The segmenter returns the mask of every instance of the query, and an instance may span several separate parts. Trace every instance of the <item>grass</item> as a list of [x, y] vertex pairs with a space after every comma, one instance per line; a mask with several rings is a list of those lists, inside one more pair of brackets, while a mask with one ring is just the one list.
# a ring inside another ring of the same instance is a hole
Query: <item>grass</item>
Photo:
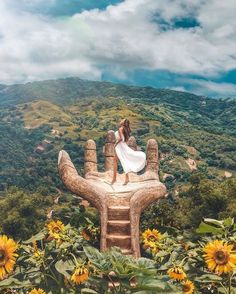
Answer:
[[[25, 126], [31, 128], [36, 128], [43, 124], [45, 124], [49, 123], [50, 119], [56, 118], [60, 121], [69, 122], [71, 121], [71, 117], [62, 110], [61, 107], [47, 101], [40, 100], [38, 101], [34, 101], [27, 106], [23, 113], [24, 114], [24, 118]], [[56, 123], [55, 122], [55, 127], [57, 126], [60, 124]], [[24, 107], [21, 107], [21, 111], [22, 109]]]

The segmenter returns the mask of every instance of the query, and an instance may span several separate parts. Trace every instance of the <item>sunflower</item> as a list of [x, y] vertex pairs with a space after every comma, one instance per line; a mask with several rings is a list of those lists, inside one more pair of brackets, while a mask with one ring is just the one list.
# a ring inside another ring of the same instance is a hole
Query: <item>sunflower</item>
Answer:
[[221, 275], [221, 274], [231, 272], [235, 268], [236, 262], [236, 254], [233, 254], [232, 249], [233, 249], [233, 245], [228, 245], [226, 241], [224, 244], [224, 242], [220, 240], [217, 240], [210, 242], [204, 247], [203, 251], [205, 252], [204, 257], [207, 264], [209, 270], [211, 271], [215, 271], [215, 273]]
[[32, 243], [33, 247], [33, 252], [35, 259], [39, 260], [39, 259], [43, 258], [44, 254], [44, 252], [37, 247], [37, 243], [34, 239]]
[[161, 234], [158, 230], [154, 229], [153, 230], [147, 229], [147, 231], [146, 229], [142, 235], [142, 237], [145, 243], [145, 241], [150, 241], [154, 242], [159, 240], [161, 238]]
[[15, 253], [15, 252], [18, 247], [17, 243], [12, 239], [9, 238], [5, 235], [0, 235], [0, 280], [2, 280], [6, 277], [8, 273], [12, 272], [16, 261], [16, 257], [19, 255]]
[[77, 284], [80, 284], [84, 282], [89, 279], [89, 274], [88, 269], [84, 266], [80, 266], [76, 268], [72, 276], [71, 275], [71, 280]]
[[53, 237], [55, 239], [60, 239], [60, 234], [61, 234], [65, 231], [65, 227], [63, 223], [61, 221], [57, 220], [58, 221], [51, 221], [50, 223], [46, 224], [46, 226], [48, 230], [50, 237]]
[[35, 288], [28, 293], [30, 294], [46, 294], [44, 290], [40, 288], [38, 289]]
[[146, 249], [150, 249], [152, 252], [153, 253], [157, 253], [159, 249], [158, 248], [157, 244], [155, 242], [151, 241], [144, 240], [143, 248], [146, 250]]
[[186, 274], [182, 269], [181, 267], [177, 266], [174, 267], [169, 269], [168, 272], [167, 272], [170, 277], [171, 278], [177, 280], [184, 280], [186, 278]]
[[195, 288], [193, 283], [189, 280], [187, 280], [182, 284], [183, 286], [183, 293], [186, 294], [192, 294]]

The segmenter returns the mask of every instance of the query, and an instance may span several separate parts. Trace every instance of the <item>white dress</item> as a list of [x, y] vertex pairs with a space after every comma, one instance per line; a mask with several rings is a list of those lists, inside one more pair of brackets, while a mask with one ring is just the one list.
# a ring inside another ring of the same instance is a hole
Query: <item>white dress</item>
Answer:
[[[122, 141], [121, 141], [116, 145], [115, 149], [117, 156], [119, 159], [125, 173], [132, 172], [137, 172], [141, 170], [145, 167], [146, 161], [146, 155], [144, 152], [140, 151], [136, 151], [130, 148], [125, 141], [123, 134], [122, 135]], [[119, 132], [117, 130], [115, 133], [116, 141], [120, 138]]]

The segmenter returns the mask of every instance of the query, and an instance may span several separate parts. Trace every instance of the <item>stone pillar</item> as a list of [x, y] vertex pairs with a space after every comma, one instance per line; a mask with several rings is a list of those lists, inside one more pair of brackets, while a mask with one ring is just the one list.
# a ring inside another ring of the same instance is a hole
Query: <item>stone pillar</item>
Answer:
[[108, 131], [106, 138], [104, 153], [105, 153], [105, 171], [113, 170], [113, 164], [115, 153], [114, 147], [115, 139], [115, 135], [114, 131], [110, 130], [111, 131]]
[[84, 171], [85, 175], [90, 172], [97, 172], [97, 161], [96, 146], [95, 142], [92, 140], [90, 139], [86, 142], [85, 147], [85, 154], [84, 159], [85, 157], [84, 164]]
[[131, 136], [128, 141], [128, 146], [134, 150], [136, 151], [137, 149], [137, 145], [136, 140], [134, 136]]
[[146, 171], [152, 171], [158, 174], [158, 145], [155, 139], [149, 139], [147, 143], [147, 153], [146, 151], [147, 157], [147, 162]]

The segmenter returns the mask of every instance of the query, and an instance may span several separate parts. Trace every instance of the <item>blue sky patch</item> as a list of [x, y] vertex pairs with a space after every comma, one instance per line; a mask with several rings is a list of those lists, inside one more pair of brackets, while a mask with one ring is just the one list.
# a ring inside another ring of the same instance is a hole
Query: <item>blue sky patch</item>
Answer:
[[196, 18], [192, 17], [186, 17], [182, 18], [176, 18], [173, 23], [173, 26], [176, 28], [181, 28], [185, 29], [192, 28], [200, 26], [200, 24]]
[[87, 10], [95, 9], [96, 8], [100, 9], [104, 9], [109, 5], [114, 5], [119, 3], [123, 1], [119, 0], [101, 0], [97, 1], [93, 0], [56, 0], [56, 1], [50, 4], [50, 2], [46, 4], [47, 3], [42, 3], [38, 5], [34, 6], [32, 5], [26, 6], [26, 9], [32, 12], [37, 13], [46, 14], [54, 16], [71, 16], [77, 13]]

